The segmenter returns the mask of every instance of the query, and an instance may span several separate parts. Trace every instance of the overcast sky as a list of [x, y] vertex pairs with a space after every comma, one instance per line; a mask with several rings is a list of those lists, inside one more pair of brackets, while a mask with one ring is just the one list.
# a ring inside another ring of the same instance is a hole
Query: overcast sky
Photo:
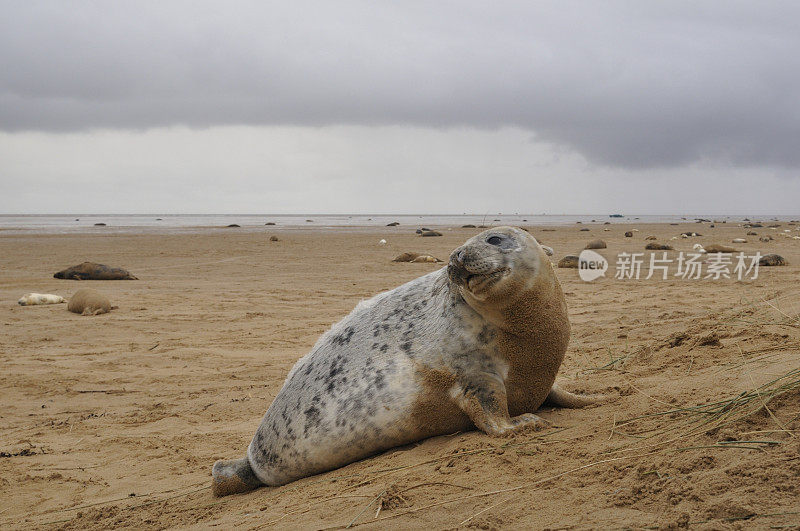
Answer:
[[579, 2], [368, 1], [274, 2], [137, 2], [0, 1], [0, 213], [455, 213], [470, 212], [682, 214], [800, 214], [800, 2], [675, 1]]

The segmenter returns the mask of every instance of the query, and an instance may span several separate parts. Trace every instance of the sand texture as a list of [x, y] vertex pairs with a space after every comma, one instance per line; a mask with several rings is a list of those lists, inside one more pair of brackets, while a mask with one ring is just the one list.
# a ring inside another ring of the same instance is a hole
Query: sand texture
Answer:
[[[568, 303], [573, 333], [559, 379], [565, 389], [607, 395], [606, 404], [575, 410], [544, 408], [538, 413], [555, 427], [497, 439], [475, 431], [434, 438], [290, 484], [217, 499], [210, 494], [211, 466], [216, 459], [241, 458], [259, 422], [294, 363], [330, 325], [345, 316], [361, 300], [443, 266], [435, 263], [396, 263], [391, 260], [407, 250], [443, 258], [480, 229], [434, 227], [443, 237], [420, 238], [408, 227], [354, 230], [231, 230], [179, 235], [0, 235], [0, 528], [98, 529], [121, 526], [140, 528], [301, 529], [339, 528], [351, 524], [363, 528], [515, 528], [682, 527], [722, 529], [800, 525], [800, 241], [777, 236], [788, 224], [776, 230], [754, 229], [778, 238], [766, 244], [751, 236], [737, 250], [782, 254], [790, 265], [762, 269], [756, 281], [667, 279], [580, 281], [576, 269], [557, 269]], [[597, 252], [613, 259], [619, 251], [642, 252], [648, 235], [688, 252], [694, 243], [727, 245], [750, 230], [733, 225], [686, 224], [670, 225], [579, 225], [530, 232], [555, 250], [554, 263], [600, 237], [609, 245]], [[31, 291], [68, 297], [83, 286], [103, 292], [119, 309], [89, 319], [71, 313], [62, 305], [18, 307], [17, 298]], [[53, 272], [86, 260], [122, 267], [140, 279], [133, 282], [54, 280]], [[694, 229], [704, 236], [670, 241], [670, 237]]]

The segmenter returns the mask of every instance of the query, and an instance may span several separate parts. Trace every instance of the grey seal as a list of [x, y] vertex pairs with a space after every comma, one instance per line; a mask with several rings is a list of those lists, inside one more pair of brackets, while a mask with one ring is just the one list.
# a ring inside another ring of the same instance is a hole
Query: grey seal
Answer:
[[579, 268], [579, 256], [575, 255], [568, 255], [559, 260], [557, 267], [560, 268]]
[[138, 280], [125, 269], [111, 267], [101, 264], [90, 262], [84, 262], [77, 265], [58, 272], [53, 275], [56, 279], [93, 280]]
[[85, 315], [97, 315], [107, 313], [111, 310], [118, 307], [112, 306], [108, 298], [104, 295], [97, 291], [92, 289], [85, 288], [77, 291], [69, 300], [67, 308], [69, 312]]
[[603, 249], [607, 248], [607, 244], [601, 239], [597, 239], [587, 243], [584, 249]]
[[646, 243], [645, 249], [648, 250], [673, 250], [675, 249], [671, 246], [667, 244], [662, 244], [655, 242], [651, 242], [647, 244]]
[[768, 254], [761, 257], [759, 261], [759, 266], [783, 266], [788, 265], [788, 262], [781, 256], [777, 254]]
[[571, 394], [553, 384], [569, 342], [570, 328], [564, 296], [552, 266], [536, 239], [519, 228], [497, 227], [478, 234], [452, 252], [447, 266], [358, 304], [354, 311], [321, 336], [310, 352], [296, 363], [257, 429], [244, 458], [215, 462], [212, 471], [212, 491], [216, 497], [264, 486], [276, 486], [342, 466], [396, 446], [476, 427], [493, 437], [527, 427], [540, 428], [547, 423], [533, 413], [545, 402], [564, 407], [580, 407], [593, 402], [594, 398]]
[[710, 244], [705, 247], [706, 251], [711, 254], [716, 253], [735, 253], [740, 252], [736, 250], [736, 249], [722, 245], [716, 244]]
[[405, 252], [398, 256], [391, 261], [396, 262], [434, 262], [432, 263], [443, 262], [439, 259], [430, 255], [426, 255], [414, 252]]

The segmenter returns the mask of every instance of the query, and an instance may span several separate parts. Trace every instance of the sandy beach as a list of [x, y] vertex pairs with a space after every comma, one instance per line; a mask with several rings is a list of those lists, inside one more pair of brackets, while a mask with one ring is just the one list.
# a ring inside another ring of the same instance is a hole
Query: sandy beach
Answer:
[[[776, 229], [690, 223], [653, 225], [584, 224], [551, 228], [527, 227], [542, 243], [555, 248], [554, 262], [599, 237], [609, 244], [601, 253], [612, 262], [619, 252], [643, 252], [648, 234], [687, 253], [695, 243], [730, 245], [747, 253], [777, 253], [789, 260], [787, 267], [763, 267], [756, 280], [668, 278], [581, 281], [576, 269], [557, 269], [569, 307], [573, 336], [558, 379], [568, 390], [606, 395], [606, 403], [577, 410], [545, 408], [540, 412], [554, 427], [498, 439], [474, 431], [433, 438], [290, 484], [217, 499], [209, 491], [213, 461], [240, 457], [294, 362], [306, 353], [321, 334], [365, 299], [439, 268], [442, 264], [391, 262], [401, 252], [414, 251], [442, 258], [481, 229], [438, 227], [443, 237], [421, 238], [408, 226], [346, 230], [219, 229], [189, 234], [0, 234], [0, 423], [0, 528], [98, 529], [119, 526], [140, 528], [317, 529], [351, 526], [366, 528], [506, 528], [691, 527], [721, 529], [800, 525], [800, 297], [800, 241], [779, 234], [800, 227], [783, 222]], [[84, 317], [67, 312], [66, 305], [20, 307], [15, 301], [28, 291], [68, 296], [86, 285], [104, 292], [120, 308], [106, 315]], [[74, 281], [53, 279], [53, 272], [87, 260], [128, 269], [139, 281]], [[776, 237], [766, 244], [745, 233], [751, 230]], [[669, 241], [684, 231], [697, 231], [703, 236]], [[623, 232], [638, 229], [630, 239]]]

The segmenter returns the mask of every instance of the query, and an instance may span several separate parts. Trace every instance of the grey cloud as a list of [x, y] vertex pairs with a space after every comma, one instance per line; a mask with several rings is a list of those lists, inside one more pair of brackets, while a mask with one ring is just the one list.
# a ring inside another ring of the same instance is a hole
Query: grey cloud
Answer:
[[796, 32], [800, 4], [789, 2], [552, 2], [379, 2], [235, 2], [215, 3], [189, 2], [3, 2], [0, 29], [0, 128], [7, 130], [73, 131], [94, 128], [145, 128], [175, 125], [206, 127], [218, 125], [405, 125], [489, 128], [512, 126], [528, 129], [540, 140], [570, 147], [597, 164], [630, 168], [673, 167], [704, 160], [720, 160], [739, 165], [800, 167], [800, 32]]

